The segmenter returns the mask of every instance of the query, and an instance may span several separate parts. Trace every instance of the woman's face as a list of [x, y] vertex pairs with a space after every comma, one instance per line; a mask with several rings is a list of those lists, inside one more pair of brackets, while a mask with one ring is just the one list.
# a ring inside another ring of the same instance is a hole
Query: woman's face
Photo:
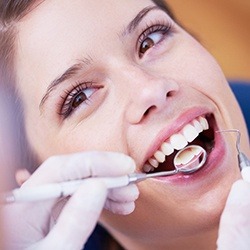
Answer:
[[[237, 128], [242, 131], [243, 137], [247, 138], [243, 121], [237, 105], [230, 91], [225, 78], [216, 62], [200, 44], [172, 20], [165, 12], [158, 8], [149, 0], [108, 0], [104, 1], [70, 0], [52, 0], [43, 2], [18, 23], [16, 66], [18, 88], [24, 104], [26, 129], [31, 146], [37, 154], [41, 162], [54, 155], [90, 150], [118, 151], [131, 156], [136, 161], [138, 173], [151, 170], [156, 162], [154, 153], [162, 147], [168, 156], [172, 148], [180, 149], [189, 141], [194, 144], [202, 145], [208, 152], [207, 164], [198, 172], [192, 175], [182, 175], [149, 180], [139, 183], [141, 194], [136, 204], [136, 211], [128, 216], [118, 216], [104, 211], [100, 221], [121, 239], [129, 237], [139, 242], [175, 239], [176, 235], [188, 236], [214, 229], [224, 204], [227, 193], [233, 181], [240, 177], [236, 160], [235, 137], [228, 134], [215, 133], [215, 130]], [[171, 160], [153, 171], [166, 170]], [[243, 141], [242, 149], [247, 150], [247, 141]], [[206, 127], [206, 120], [210, 128], [202, 133]]]

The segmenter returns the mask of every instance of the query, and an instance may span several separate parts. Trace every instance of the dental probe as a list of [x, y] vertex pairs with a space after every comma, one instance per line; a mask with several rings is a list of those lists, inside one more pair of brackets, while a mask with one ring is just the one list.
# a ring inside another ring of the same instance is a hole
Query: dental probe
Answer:
[[240, 144], [241, 134], [239, 130], [237, 129], [231, 129], [227, 130], [223, 130], [215, 131], [220, 133], [227, 132], [225, 133], [230, 132], [232, 132], [237, 133], [236, 148], [238, 153], [238, 157], [239, 167], [241, 171], [245, 168], [248, 167], [250, 167], [250, 159], [242, 152], [241, 152], [240, 148]]
[[[50, 199], [55, 198], [65, 197], [73, 194], [78, 188], [81, 184], [89, 178], [84, 178], [86, 179], [65, 182], [49, 184], [42, 185], [34, 187], [24, 187], [13, 190], [5, 194], [1, 195], [0, 200], [1, 204], [5, 203], [9, 203], [25, 201], [38, 201]], [[134, 173], [127, 175], [116, 177], [89, 177], [92, 179], [96, 179], [101, 181], [105, 183], [105, 184], [108, 189], [121, 187], [129, 185], [131, 183], [142, 181], [148, 178], [163, 176], [171, 175], [176, 174], [179, 170], [168, 171], [155, 173], [148, 173], [150, 174], [142, 173]]]

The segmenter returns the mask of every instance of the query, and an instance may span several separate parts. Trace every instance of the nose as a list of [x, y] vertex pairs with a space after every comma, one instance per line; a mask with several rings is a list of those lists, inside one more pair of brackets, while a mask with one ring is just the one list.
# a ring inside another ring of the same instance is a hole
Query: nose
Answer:
[[136, 124], [140, 123], [148, 117], [155, 115], [153, 114], [161, 113], [161, 111], [166, 110], [170, 104], [174, 96], [178, 93], [179, 89], [179, 84], [174, 80], [167, 77], [163, 77], [151, 74], [142, 70], [132, 71], [129, 72], [130, 78], [129, 84], [127, 81], [127, 89], [129, 89], [129, 102], [126, 109], [126, 117], [127, 121], [131, 124]]

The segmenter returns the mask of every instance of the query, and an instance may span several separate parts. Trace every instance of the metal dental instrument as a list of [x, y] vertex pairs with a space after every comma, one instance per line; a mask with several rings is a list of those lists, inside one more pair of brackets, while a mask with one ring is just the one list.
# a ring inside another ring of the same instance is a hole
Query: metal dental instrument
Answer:
[[238, 157], [239, 167], [241, 171], [243, 168], [250, 167], [250, 159], [242, 152], [241, 152], [240, 148], [240, 144], [241, 134], [239, 130], [237, 129], [231, 129], [227, 130], [220, 130], [215, 132], [224, 133], [224, 132], [226, 133], [230, 132], [237, 133], [236, 148], [238, 153]]
[[[102, 181], [106, 184], [107, 188], [114, 188], [126, 186], [131, 183], [134, 183], [145, 180], [149, 178], [174, 175], [178, 173], [189, 174], [194, 172], [201, 168], [204, 164], [206, 160], [207, 156], [206, 151], [202, 147], [195, 145], [191, 145], [179, 151], [174, 158], [174, 162], [175, 170], [170, 171], [166, 171], [154, 173], [135, 173], [123, 176], [115, 177], [89, 177], [91, 178], [95, 178]], [[73, 194], [77, 189], [88, 178], [80, 180], [49, 184], [39, 186], [35, 187], [24, 187], [13, 190], [5, 194], [0, 197], [0, 203], [10, 203], [24, 201], [37, 201], [50, 199], [55, 198], [65, 197]], [[177, 165], [175, 160], [182, 154], [186, 151], [189, 151], [193, 149], [200, 153], [196, 157], [196, 161], [190, 161], [184, 165], [181, 164]]]

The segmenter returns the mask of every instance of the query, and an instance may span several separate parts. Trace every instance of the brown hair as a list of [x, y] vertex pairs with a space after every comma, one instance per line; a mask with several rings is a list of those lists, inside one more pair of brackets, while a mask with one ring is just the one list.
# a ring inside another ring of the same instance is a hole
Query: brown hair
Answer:
[[37, 1], [38, 0], [2, 0], [0, 4], [0, 55], [1, 71], [6, 74], [6, 70], [11, 76], [11, 71], [13, 74], [13, 67], [14, 67], [13, 63], [14, 53], [15, 41], [17, 30], [15, 26], [16, 23], [27, 14]]
[[23, 112], [22, 103], [16, 90], [15, 83], [15, 67], [14, 63], [15, 51], [15, 40], [18, 32], [16, 27], [16, 23], [27, 14], [37, 1], [38, 0], [2, 0], [0, 3], [0, 91], [5, 93], [3, 98], [4, 103], [4, 107], [7, 108], [10, 116], [11, 122], [15, 124], [15, 129], [12, 130], [13, 135], [16, 139], [15, 144], [16, 142], [15, 149], [19, 153], [15, 155], [17, 167], [15, 168], [22, 168], [26, 167], [29, 171], [33, 171], [35, 168], [35, 159], [34, 155], [30, 149], [27, 142], [25, 133], [23, 116]]

